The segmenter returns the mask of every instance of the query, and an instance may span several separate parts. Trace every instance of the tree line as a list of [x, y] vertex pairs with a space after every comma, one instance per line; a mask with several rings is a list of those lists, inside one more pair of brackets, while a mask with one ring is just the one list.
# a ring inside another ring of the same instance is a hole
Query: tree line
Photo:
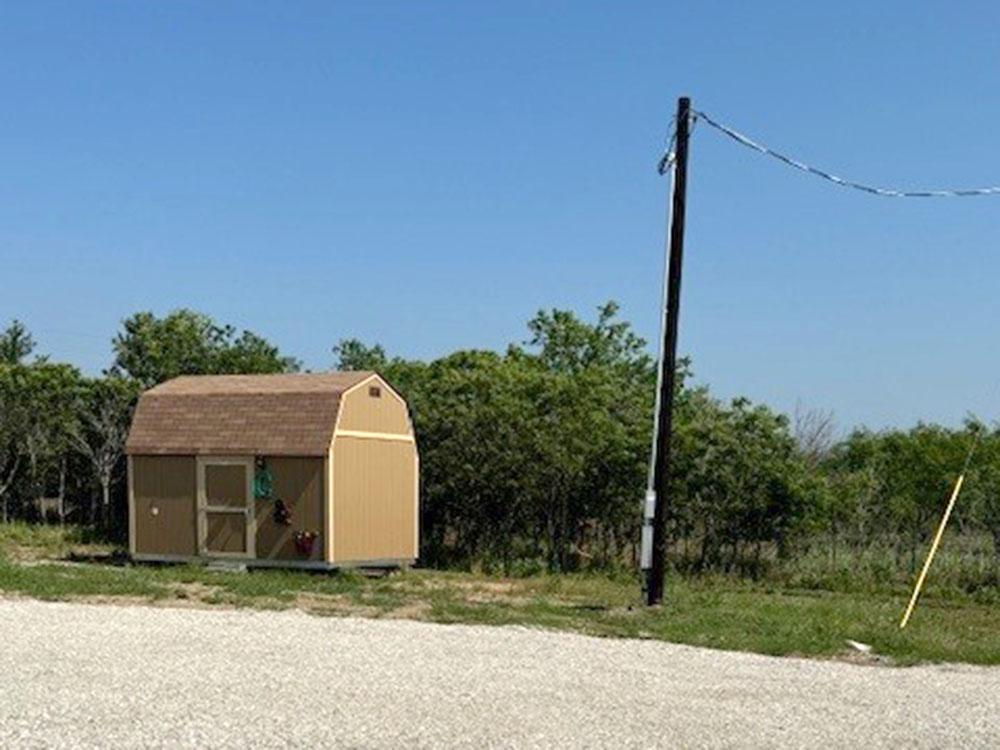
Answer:
[[[426, 362], [389, 356], [381, 346], [347, 338], [334, 345], [332, 364], [341, 369], [372, 369], [381, 372], [409, 401], [421, 455], [422, 562], [438, 566], [483, 566], [507, 571], [634, 567], [653, 418], [655, 366], [644, 342], [618, 314], [618, 306], [607, 302], [590, 321], [564, 310], [541, 311], [528, 321], [526, 338], [501, 351], [463, 350]], [[831, 414], [801, 409], [789, 417], [745, 398], [721, 400], [692, 378], [690, 361], [680, 365], [676, 398], [674, 466], [669, 503], [671, 564], [689, 571], [759, 575], [770, 566], [821, 554], [831, 565], [877, 548], [896, 570], [913, 570], [974, 439], [979, 443], [954, 524], [968, 554], [996, 580], [1000, 566], [1000, 431], [972, 419], [957, 429], [923, 423], [907, 430], [856, 430], [838, 438]], [[223, 325], [198, 312], [180, 310], [160, 318], [146, 311], [129, 317], [113, 340], [113, 361], [101, 377], [85, 377], [73, 366], [36, 356], [32, 335], [16, 321], [0, 337], [0, 501], [4, 519], [54, 516], [59, 520], [91, 524], [120, 539], [125, 523], [122, 449], [132, 410], [140, 390], [181, 374], [292, 372], [302, 364], [257, 334]]]
[[145, 311], [129, 317], [113, 340], [114, 361], [100, 377], [88, 377], [72, 364], [51, 361], [48, 356], [37, 356], [34, 336], [16, 319], [0, 335], [0, 521], [18, 519], [33, 521], [55, 520], [88, 525], [119, 541], [127, 526], [124, 486], [124, 446], [135, 405], [142, 390], [181, 374], [291, 372], [299, 367], [298, 361], [281, 355], [277, 348], [249, 331], [238, 335], [233, 327], [218, 325], [207, 316], [185, 309], [160, 318]]

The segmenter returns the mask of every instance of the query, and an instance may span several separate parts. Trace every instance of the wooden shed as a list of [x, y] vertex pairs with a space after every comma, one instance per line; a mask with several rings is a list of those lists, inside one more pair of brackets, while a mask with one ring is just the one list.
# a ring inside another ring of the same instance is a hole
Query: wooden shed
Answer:
[[407, 404], [380, 375], [372, 372], [339, 373], [178, 377], [148, 390], [140, 398], [127, 440], [130, 550], [135, 559], [154, 561], [206, 561], [218, 558], [260, 565], [329, 569], [341, 566], [392, 566], [410, 564], [418, 557], [418, 456]]

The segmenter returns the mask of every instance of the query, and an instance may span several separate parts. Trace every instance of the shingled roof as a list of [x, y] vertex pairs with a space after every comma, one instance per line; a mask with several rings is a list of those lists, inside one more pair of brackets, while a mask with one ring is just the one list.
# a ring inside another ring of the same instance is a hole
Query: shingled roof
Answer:
[[127, 454], [182, 455], [272, 455], [325, 456], [330, 448], [342, 392], [372, 376], [373, 372], [333, 372], [318, 374], [183, 376], [170, 380], [143, 393], [137, 406], [126, 445]]

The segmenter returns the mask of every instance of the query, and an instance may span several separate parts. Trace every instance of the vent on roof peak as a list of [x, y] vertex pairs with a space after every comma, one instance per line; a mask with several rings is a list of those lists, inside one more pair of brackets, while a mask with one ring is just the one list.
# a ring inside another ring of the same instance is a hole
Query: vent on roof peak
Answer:
[[380, 387], [376, 386], [369, 386], [369, 396], [373, 398], [381, 398], [381, 391]]

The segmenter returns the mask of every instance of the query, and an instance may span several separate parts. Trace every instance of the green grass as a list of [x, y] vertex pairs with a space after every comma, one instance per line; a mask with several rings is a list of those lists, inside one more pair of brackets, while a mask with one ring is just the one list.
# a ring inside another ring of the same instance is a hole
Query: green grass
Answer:
[[640, 606], [638, 580], [631, 575], [539, 575], [517, 578], [439, 571], [408, 571], [381, 578], [368, 578], [353, 572], [323, 574], [261, 569], [247, 573], [212, 572], [197, 566], [115, 565], [101, 562], [67, 563], [75, 555], [110, 555], [112, 549], [89, 543], [79, 532], [14, 525], [0, 528], [0, 592], [46, 599], [145, 602], [175, 606], [299, 608], [321, 615], [413, 618], [439, 622], [543, 627], [608, 637], [648, 638], [708, 647], [782, 655], [837, 657], [845, 654], [845, 638], [867, 643], [897, 664], [937, 661], [1000, 664], [1000, 606], [951, 588], [930, 588], [906, 631], [898, 630], [898, 621], [908, 596], [904, 586], [892, 585], [880, 591], [830, 591], [819, 588], [744, 582], [722, 577], [670, 578], [663, 607], [652, 610]]
[[52, 525], [40, 525], [15, 522], [0, 525], [0, 559], [15, 559], [22, 560], [62, 558], [73, 553], [88, 555], [94, 554], [107, 555], [114, 551], [113, 547], [95, 540], [87, 529], [76, 526], [61, 527]]

